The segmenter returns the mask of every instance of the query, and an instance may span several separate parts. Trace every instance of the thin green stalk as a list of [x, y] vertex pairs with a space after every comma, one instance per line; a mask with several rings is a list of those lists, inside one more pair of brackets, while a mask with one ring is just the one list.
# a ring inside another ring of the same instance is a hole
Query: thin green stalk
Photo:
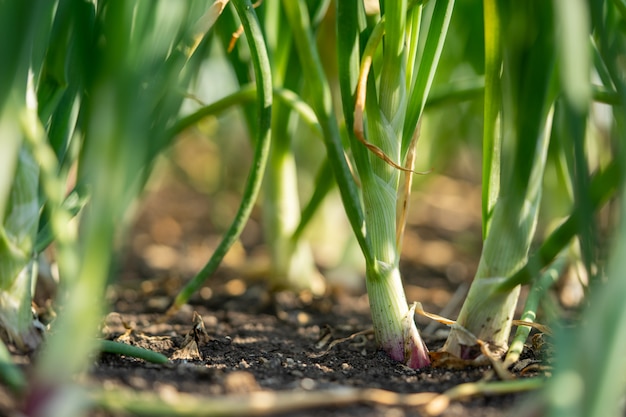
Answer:
[[159, 364], [164, 364], [169, 362], [169, 359], [165, 356], [157, 352], [124, 343], [108, 340], [100, 340], [100, 350], [105, 353], [109, 353], [142, 359], [148, 362]]
[[[211, 116], [217, 115], [235, 106], [239, 105], [244, 106], [251, 103], [254, 103], [258, 95], [256, 85], [249, 84], [243, 86], [237, 91], [201, 108], [177, 121], [168, 131], [167, 136], [172, 139], [187, 129], [195, 125], [205, 118]], [[321, 128], [312, 109], [302, 98], [292, 91], [284, 88], [273, 88], [273, 99], [280, 101], [286, 104], [300, 116], [302, 121], [315, 132], [321, 135]]]
[[269, 61], [262, 33], [254, 10], [249, 0], [233, 0], [233, 3], [242, 22], [250, 48], [256, 77], [259, 118], [253, 166], [250, 171], [242, 197], [242, 202], [236, 214], [235, 218], [208, 262], [202, 269], [177, 295], [169, 311], [174, 312], [187, 302], [191, 295], [197, 291], [209, 275], [215, 271], [231, 246], [240, 235], [251, 212], [259, 192], [269, 153], [270, 143], [270, 138], [272, 95], [271, 72]]
[[[126, 210], [142, 185], [142, 175], [148, 176], [154, 155], [167, 144], [163, 141], [166, 125], [179, 110], [181, 97], [175, 93], [188, 78], [180, 70], [187, 59], [178, 48], [183, 43], [191, 8], [197, 12], [206, 6], [197, 1], [178, 6], [177, 13], [156, 13], [157, 9], [166, 7], [163, 2], [133, 4], [116, 2], [104, 4], [82, 3], [76, 9], [86, 12], [73, 15], [73, 47], [86, 53], [72, 63], [84, 77], [68, 78], [81, 93], [77, 139], [83, 141], [78, 168], [78, 183], [88, 186], [91, 196], [88, 207], [80, 218], [80, 229], [62, 204], [66, 178], [60, 178], [57, 158], [52, 148], [44, 146], [34, 147], [36, 151], [47, 150], [38, 159], [44, 173], [44, 191], [50, 203], [50, 221], [57, 243], [57, 259], [62, 280], [63, 305], [38, 363], [37, 376], [41, 384], [62, 392], [77, 373], [83, 371], [98, 344], [94, 333], [105, 309], [104, 294], [114, 256], [113, 248], [116, 232], [121, 228]], [[38, 130], [32, 135], [34, 143], [47, 145], [42, 126], [32, 123]], [[69, 345], [73, 354], [67, 355]], [[179, 23], [185, 30], [178, 30]]]
[[[405, 108], [406, 80], [405, 76], [406, 70], [405, 43], [407, 0], [398, 0], [385, 3], [384, 15], [387, 23], [385, 27], [385, 36], [383, 40], [383, 47], [384, 51], [382, 65], [380, 72], [380, 80], [378, 101], [381, 112], [391, 124], [394, 118], [403, 119]], [[383, 143], [382, 150], [393, 158], [393, 152], [387, 152]], [[394, 145], [397, 141], [394, 137], [388, 145]]]
[[[255, 84], [245, 85], [238, 91], [208, 105], [202, 107], [191, 114], [182, 118], [172, 126], [167, 135], [172, 138], [194, 125], [206, 117], [218, 114], [236, 105], [244, 105], [252, 103], [256, 100], [257, 92]], [[320, 171], [320, 177], [322, 181], [318, 185], [302, 213], [297, 227], [290, 237], [291, 242], [297, 242], [312, 217], [334, 183], [332, 177], [329, 164], [325, 161]], [[296, 113], [300, 118], [312, 131], [321, 136], [322, 131], [315, 114], [311, 108], [299, 95], [288, 89], [275, 87], [273, 91], [274, 101], [279, 101]], [[186, 302], [193, 293], [193, 290], [180, 298], [178, 302]]]
[[502, 65], [502, 60], [500, 40], [500, 19], [497, 7], [497, 0], [484, 0], [483, 5], [484, 12], [485, 73], [483, 146], [482, 181], [482, 226], [483, 240], [487, 237], [494, 206], [499, 192], [500, 178], [501, 133], [499, 129], [499, 118], [501, 105], [500, 94], [500, 73]]
[[556, 336], [556, 368], [545, 393], [549, 409], [548, 415], [556, 417], [587, 416], [593, 417], [608, 416], [620, 416], [623, 412], [623, 394], [626, 387], [623, 376], [626, 361], [622, 349], [626, 341], [626, 332], [623, 324], [626, 319], [626, 305], [623, 301], [623, 295], [626, 290], [626, 281], [623, 277], [626, 270], [626, 259], [623, 255], [626, 248], [626, 213], [623, 207], [620, 211], [620, 224], [616, 236], [616, 241], [611, 251], [608, 275], [606, 283], [597, 282], [592, 287], [588, 305], [583, 313], [584, 320], [579, 326], [560, 329]]
[[574, 192], [574, 203], [581, 215], [589, 221], [579, 224], [579, 239], [583, 261], [589, 276], [593, 279], [596, 275], [594, 262], [597, 243], [597, 228], [588, 196], [589, 190], [589, 169], [586, 157], [585, 142], [587, 123], [592, 94], [590, 81], [591, 75], [591, 48], [579, 48], [588, 43], [590, 28], [590, 19], [588, 7], [585, 1], [579, 0], [566, 1], [560, 0], [553, 0], [555, 11], [555, 24], [560, 64], [560, 79], [564, 97], [559, 103], [558, 109], [561, 115], [559, 119], [563, 125], [562, 129], [566, 147], [574, 150], [566, 153]]
[[[626, 287], [624, 276], [626, 269], [626, 210], [620, 206], [618, 223], [610, 251], [606, 278], [591, 283], [588, 302], [583, 312], [583, 319], [579, 326], [560, 329], [556, 336], [556, 365], [554, 374], [545, 393], [548, 409], [547, 415], [551, 417], [594, 417], [623, 415], [623, 401], [626, 384], [623, 371], [626, 367], [626, 358], [623, 354], [623, 347], [626, 342], [626, 305], [623, 300]], [[607, 1], [601, 14], [596, 14], [595, 30], [598, 41], [598, 53], [596, 57], [596, 68], [606, 68], [606, 73], [601, 75], [605, 84], [609, 81], [615, 88], [623, 103], [626, 98], [626, 86], [624, 82], [621, 61], [626, 42], [621, 26], [624, 20], [612, 20], [616, 12], [626, 10], [619, 6], [623, 1], [613, 2], [614, 8]], [[613, 109], [614, 140], [619, 143], [613, 164], [617, 165], [617, 173], [610, 178], [618, 183], [620, 201], [624, 201], [626, 194], [624, 188], [624, 167], [626, 163], [626, 154], [622, 145], [626, 139], [626, 118], [622, 109]]]
[[288, 120], [289, 113], [281, 112], [276, 108], [272, 123], [273, 138], [264, 185], [263, 206], [263, 226], [265, 238], [269, 247], [271, 262], [270, 286], [276, 289], [290, 289], [298, 291], [307, 290], [317, 295], [323, 294], [325, 285], [320, 273], [315, 265], [310, 246], [305, 240], [293, 240], [294, 232], [300, 223], [300, 206], [298, 194], [297, 174], [295, 157], [291, 148], [291, 141], [288, 131]]
[[[298, 188], [298, 172], [295, 155], [293, 149], [295, 140], [292, 108], [282, 103], [276, 103], [273, 108], [272, 121], [272, 142], [265, 179], [262, 206], [264, 236], [269, 250], [271, 262], [270, 285], [276, 289], [306, 290], [318, 295], [325, 291], [325, 283], [315, 263], [309, 242], [303, 239], [294, 240], [293, 235], [299, 224], [301, 214]], [[277, 2], [266, 11], [266, 31], [277, 31], [270, 38], [274, 43], [267, 46], [274, 55], [272, 70], [273, 84], [290, 89], [299, 89], [302, 83], [302, 74], [297, 55], [293, 49], [293, 40], [289, 31], [282, 27], [288, 25]]]
[[334, 175], [339, 187], [340, 193], [349, 221], [365, 257], [368, 263], [372, 261], [372, 251], [364, 230], [364, 218], [357, 189], [345, 157], [337, 123], [334, 117], [330, 88], [318, 55], [316, 45], [310, 30], [310, 21], [306, 9], [300, 0], [283, 0], [283, 6], [292, 31], [303, 71], [303, 76], [312, 93], [311, 104], [316, 114], [323, 131], [323, 135], [329, 159], [333, 167]]
[[[316, 293], [320, 293], [324, 287], [323, 281], [314, 261], [309, 244], [303, 239], [294, 239], [294, 231], [303, 223], [300, 219], [300, 198], [297, 188], [297, 168], [292, 149], [294, 138], [292, 127], [294, 102], [275, 101], [273, 109], [272, 122], [272, 142], [262, 196], [263, 229], [270, 255], [271, 263], [270, 285], [275, 288], [290, 288], [296, 290], [311, 290]], [[284, 91], [290, 89], [298, 91], [302, 90], [301, 73], [297, 56], [293, 48], [292, 34], [285, 27], [287, 23], [278, 2], [265, 3], [259, 10], [269, 55], [272, 63], [273, 84]], [[236, 73], [240, 85], [249, 81], [248, 60], [235, 49], [228, 53], [228, 59]], [[230, 35], [234, 27], [231, 22], [224, 22], [221, 34], [224, 44], [231, 44]], [[316, 2], [317, 12], [323, 14], [329, 2]], [[246, 120], [250, 130], [254, 130], [255, 120], [246, 111]], [[309, 210], [318, 207], [318, 203], [308, 206]], [[297, 101], [304, 103], [299, 97]], [[317, 193], [316, 199], [322, 194]]]
[[623, 104], [620, 98], [616, 91], [607, 88], [602, 86], [592, 85], [592, 97], [593, 101], [614, 106]]
[[[407, 19], [407, 63], [417, 62], [417, 60], [419, 49], [419, 39], [422, 14], [423, 9], [422, 5], [418, 5], [409, 9], [409, 15]], [[406, 73], [406, 88], [410, 88], [415, 75], [413, 72], [416, 68], [412, 65], [408, 65]]]
[[168, 131], [167, 136], [172, 139], [187, 129], [195, 125], [203, 119], [209, 116], [218, 114], [236, 105], [242, 105], [254, 102], [258, 94], [255, 85], [250, 84], [240, 88], [239, 90], [215, 102], [205, 106], [186, 116], [177, 121]]
[[[217, 101], [201, 108], [189, 115], [182, 118], [172, 126], [167, 135], [173, 138], [206, 117], [218, 114], [236, 105], [244, 105], [252, 103], [257, 99], [256, 86], [252, 84], [242, 86], [240, 90]], [[296, 245], [313, 216], [334, 184], [331, 165], [325, 160], [320, 169], [314, 193], [302, 211], [299, 223], [289, 238], [292, 245]], [[300, 96], [288, 89], [275, 87], [273, 91], [274, 100], [283, 103], [300, 116], [300, 120], [304, 122], [312, 131], [321, 136], [322, 130], [312, 109]]]
[[[539, 194], [523, 200], [523, 205], [515, 198], [500, 196], [495, 208], [492, 223], [492, 229], [485, 241], [478, 269], [458, 318], [457, 323], [482, 340], [490, 344], [491, 351], [497, 354], [503, 354], [508, 346], [509, 333], [520, 289], [516, 286], [506, 291], [499, 291], [503, 284], [525, 264], [536, 225], [539, 199]], [[471, 357], [478, 352], [465, 344], [463, 333], [452, 329], [443, 349], [459, 357]], [[536, 166], [540, 180], [547, 150], [548, 135], [544, 132], [537, 158]], [[520, 211], [515, 214], [515, 207]]]
[[[537, 317], [537, 313], [540, 302], [544, 297], [547, 292], [557, 281], [567, 263], [566, 257], [563, 257], [551, 264], [531, 286], [520, 320], [531, 323], [534, 323]], [[530, 326], [519, 325], [517, 329], [509, 348], [504, 363], [507, 368], [518, 361], [531, 330]]]

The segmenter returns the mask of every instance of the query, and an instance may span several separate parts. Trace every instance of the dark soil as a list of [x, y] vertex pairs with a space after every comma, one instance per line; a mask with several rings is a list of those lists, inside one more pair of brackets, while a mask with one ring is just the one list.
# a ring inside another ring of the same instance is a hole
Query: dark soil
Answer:
[[[92, 386], [154, 392], [166, 397], [186, 393], [207, 399], [263, 392], [292, 393], [311, 393], [348, 387], [381, 389], [399, 393], [443, 392], [460, 384], [494, 377], [489, 366], [421, 369], [413, 370], [391, 360], [378, 350], [372, 335], [367, 296], [362, 285], [354, 289], [335, 282], [324, 297], [286, 292], [270, 293], [261, 265], [265, 258], [258, 226], [253, 220], [242, 237], [243, 244], [234, 249], [219, 270], [182, 310], [168, 318], [163, 313], [179, 289], [206, 261], [217, 240], [215, 229], [206, 219], [215, 204], [211, 199], [177, 183], [167, 185], [148, 197], [130, 234], [126, 257], [119, 270], [119, 280], [110, 287], [111, 312], [105, 319], [102, 336], [158, 351], [173, 359], [166, 365], [149, 364], [139, 359], [103, 353], [94, 364], [85, 383]], [[456, 290], [462, 294], [473, 274], [480, 250], [479, 189], [470, 184], [441, 177], [431, 182], [426, 194], [416, 194], [414, 206], [406, 236], [402, 268], [408, 299], [422, 301], [426, 310], [456, 318], [459, 306]], [[289, 416], [425, 416], [422, 406], [409, 407], [398, 404], [377, 404], [377, 397], [341, 405], [319, 405], [280, 413]], [[499, 396], [480, 395], [450, 403], [443, 416], [504, 416], [525, 398], [522, 393]], [[421, 318], [418, 324], [431, 351], [435, 351], [445, 340], [446, 328]], [[185, 337], [194, 327], [194, 312], [199, 313], [209, 338], [198, 340], [198, 350], [182, 349]], [[123, 415], [109, 410], [93, 410], [93, 416], [118, 416]], [[331, 342], [360, 332], [364, 333], [337, 344]], [[12, 403], [3, 395], [0, 401], [6, 408]]]

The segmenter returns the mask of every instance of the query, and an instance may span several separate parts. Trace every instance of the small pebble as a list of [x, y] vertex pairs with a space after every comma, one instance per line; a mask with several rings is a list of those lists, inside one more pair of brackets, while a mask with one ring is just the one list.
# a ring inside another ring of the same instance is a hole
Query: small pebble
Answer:
[[260, 387], [257, 382], [253, 374], [247, 371], [235, 371], [226, 375], [224, 385], [226, 392], [231, 393], [247, 393], [260, 390]]
[[309, 378], [303, 378], [300, 383], [301, 388], [305, 390], [312, 390], [315, 388], [316, 384], [316, 383], [313, 379]]

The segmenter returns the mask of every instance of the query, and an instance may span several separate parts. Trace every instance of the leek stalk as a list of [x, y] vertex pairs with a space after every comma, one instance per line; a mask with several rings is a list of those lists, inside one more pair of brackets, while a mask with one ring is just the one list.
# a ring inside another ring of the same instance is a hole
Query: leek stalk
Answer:
[[[537, 221], [543, 175], [549, 142], [554, 91], [552, 87], [554, 70], [552, 20], [552, 11], [549, 3], [540, 1], [506, 4], [496, 0], [485, 0], [486, 45], [487, 51], [488, 81], [486, 91], [484, 145], [493, 147], [491, 152], [484, 153], [492, 158], [482, 162], [488, 165], [483, 180], [483, 230], [486, 234], [479, 264], [475, 277], [456, 323], [465, 330], [452, 329], [443, 349], [462, 358], [471, 358], [479, 355], [480, 351], [474, 343], [467, 340], [466, 331], [488, 344], [491, 351], [499, 356], [506, 352], [513, 317], [520, 291], [519, 285], [508, 287], [504, 285], [526, 264]], [[494, 130], [499, 117], [502, 125], [501, 134]], [[499, 50], [493, 37], [502, 39]], [[500, 112], [494, 111], [494, 105], [500, 107]], [[498, 195], [494, 202], [493, 195], [496, 191]], [[500, 151], [500, 139], [503, 143]]]
[[[307, 290], [317, 295], [323, 294], [325, 290], [324, 280], [316, 265], [310, 243], [300, 235], [298, 239], [292, 238], [300, 223], [301, 211], [299, 198], [298, 173], [294, 151], [294, 146], [297, 135], [294, 135], [293, 112], [291, 107], [282, 102], [276, 102], [272, 110], [272, 143], [264, 183], [263, 206], [263, 226], [271, 260], [270, 285], [275, 289]], [[302, 74], [296, 55], [290, 53], [293, 49], [293, 38], [284, 26], [288, 25], [281, 13], [280, 3], [268, 3], [265, 13], [268, 53], [273, 56], [272, 75], [272, 84], [295, 91], [302, 85]]]
[[[454, 4], [454, 1], [441, 1], [434, 4], [423, 52], [418, 56], [416, 45], [422, 20], [421, 5], [409, 4], [405, 1], [385, 3], [383, 19], [373, 31], [359, 63], [359, 37], [364, 28], [364, 14], [357, 1], [344, 1], [337, 4], [338, 26], [338, 53], [344, 114], [348, 125], [355, 126], [355, 132], [350, 132], [350, 142], [361, 187], [366, 239], [369, 244], [362, 247], [366, 260], [366, 281], [377, 344], [394, 359], [414, 368], [426, 367], [430, 362], [427, 351], [414, 322], [413, 311], [408, 306], [404, 292], [399, 268], [401, 237], [414, 160], [409, 155], [414, 149], [419, 123], [432, 83], [434, 73], [438, 63]], [[382, 28], [384, 30], [382, 60], [379, 68], [374, 56], [377, 51]], [[361, 125], [364, 110], [366, 118], [366, 130]], [[402, 170], [407, 186], [402, 187]], [[379, 81], [374, 79], [373, 73], [380, 73]], [[373, 62], [374, 71], [367, 76]], [[357, 105], [356, 112], [353, 107], [356, 99]]]

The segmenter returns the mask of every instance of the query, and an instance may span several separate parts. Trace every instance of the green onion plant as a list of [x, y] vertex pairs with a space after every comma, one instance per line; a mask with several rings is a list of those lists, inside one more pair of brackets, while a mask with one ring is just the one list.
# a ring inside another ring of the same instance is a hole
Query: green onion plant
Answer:
[[[555, 282], [563, 268], [564, 257], [559, 255], [572, 243], [580, 247], [581, 257], [594, 288], [603, 276], [601, 244], [595, 213], [612, 198], [621, 182], [621, 160], [599, 144], [598, 138], [592, 136], [588, 124], [592, 99], [613, 106], [620, 102], [619, 89], [621, 79], [609, 70], [620, 38], [607, 36], [611, 20], [619, 16], [619, 6], [593, 7], [582, 1], [564, 1], [515, 3], [493, 0], [484, 0], [485, 47], [485, 90], [483, 145], [483, 247], [479, 265], [468, 295], [443, 349], [463, 358], [474, 358], [486, 352], [476, 344], [476, 337], [487, 344], [488, 354], [501, 355], [507, 352], [512, 320], [515, 316], [521, 284], [532, 284], [522, 318], [528, 321], [535, 321], [539, 296]], [[539, 214], [545, 167], [550, 158], [555, 163], [560, 183], [571, 203], [571, 213], [542, 241], [535, 234]], [[510, 365], [517, 359], [530, 329], [520, 325], [505, 364]], [[561, 389], [551, 388], [548, 396], [557, 409], [562, 405], [555, 395]], [[564, 358], [570, 358], [571, 345], [560, 345]], [[593, 161], [590, 149], [604, 155], [601, 161]], [[615, 121], [619, 127], [621, 112], [614, 107]], [[591, 81], [595, 73], [602, 85], [594, 86]], [[537, 248], [532, 248], [532, 241], [538, 241]]]
[[[438, 1], [429, 5], [430, 23], [427, 30], [421, 31], [423, 6], [414, 2], [381, 2], [381, 14], [368, 19], [360, 1], [337, 2], [337, 46], [342, 105], [348, 133], [353, 171], [349, 170], [338, 127], [334, 119], [330, 91], [313, 44], [309, 16], [301, 1], [284, 1], [283, 5], [289, 20], [307, 83], [316, 94], [312, 103], [324, 132], [328, 153], [349, 219], [365, 258], [366, 266], [366, 281], [376, 338], [381, 348], [393, 358], [413, 368], [420, 368], [429, 364], [427, 350], [418, 332], [404, 293], [399, 267], [400, 250], [414, 161], [415, 143], [419, 133], [419, 123], [436, 69], [454, 5], [454, 1]], [[423, 49], [418, 48], [420, 35], [426, 36]]]
[[[457, 320], [458, 327], [452, 329], [444, 347], [446, 351], [463, 358], [472, 358], [481, 354], [473, 339], [477, 338], [487, 343], [492, 354], [501, 355], [507, 351], [510, 331], [520, 291], [519, 285], [510, 285], [509, 278], [525, 265], [536, 228], [542, 192], [542, 182], [550, 136], [553, 105], [555, 97], [553, 12], [550, 2], [536, 2], [512, 3], [493, 0], [484, 0], [485, 42], [485, 85], [483, 167], [483, 249], [476, 274]], [[473, 335], [468, 340], [467, 331]]]
[[[139, 2], [61, 0], [28, 4], [12, 1], [0, 2], [2, 40], [0, 49], [11, 64], [0, 69], [0, 126], [2, 145], [2, 178], [0, 186], [0, 252], [0, 324], [8, 340], [21, 347], [31, 347], [34, 330], [31, 309], [35, 260], [50, 242], [54, 241], [60, 279], [58, 314], [39, 357], [33, 389], [26, 400], [27, 406], [36, 405], [38, 415], [58, 415], [53, 398], [61, 398], [76, 374], [86, 369], [94, 351], [100, 347], [95, 335], [105, 309], [104, 294], [115, 255], [114, 248], [124, 230], [128, 209], [145, 185], [158, 154], [171, 144], [185, 94], [211, 49], [208, 34], [221, 10], [222, 4], [196, 1], [175, 4], [167, 1]], [[272, 95], [271, 81], [262, 75], [270, 70], [255, 13], [249, 1], [233, 1], [247, 35], [258, 81], [256, 90], [258, 123], [254, 162], [244, 193], [244, 201], [212, 263], [218, 262], [242, 230], [259, 191], [269, 149], [269, 135]], [[83, 401], [67, 402], [65, 416], [79, 410]], [[15, 385], [21, 385], [13, 367], [4, 375]], [[42, 390], [53, 394], [48, 401], [41, 401]], [[3, 354], [2, 370], [9, 369]]]
[[10, 341], [23, 350], [31, 350], [39, 346], [39, 336], [33, 324], [31, 301], [34, 287], [33, 276], [36, 272], [35, 262], [32, 253], [36, 238], [40, 204], [38, 195], [39, 179], [39, 169], [30, 151], [24, 142], [20, 120], [26, 118], [29, 112], [36, 111], [32, 88], [32, 75], [29, 71], [30, 58], [41, 61], [41, 57], [29, 48], [33, 38], [46, 31], [45, 17], [49, 10], [45, 5], [38, 5], [30, 11], [28, 6], [11, 2], [3, 2], [0, 9], [3, 41], [0, 45], [0, 51], [6, 64], [0, 70], [0, 160], [0, 326], [4, 340]]
[[[51, 111], [50, 119], [41, 119], [42, 129], [32, 136], [41, 149], [40, 165], [46, 169], [44, 180], [52, 184], [68, 171], [61, 168], [72, 147], [76, 146], [77, 183], [88, 190], [91, 199], [80, 217], [80, 226], [73, 236], [64, 237], [70, 220], [60, 216], [57, 193], [65, 191], [45, 186], [50, 221], [59, 251], [58, 261], [62, 284], [61, 290], [67, 297], [42, 356], [40, 366], [41, 378], [46, 381], [70, 381], [72, 376], [83, 368], [96, 345], [94, 332], [106, 306], [101, 302], [114, 258], [113, 247], [117, 234], [122, 232], [126, 211], [145, 183], [155, 157], [168, 143], [167, 126], [174, 121], [183, 98], [179, 91], [191, 81], [191, 74], [185, 70], [199, 63], [193, 54], [198, 50], [197, 37], [202, 31], [209, 8], [199, 3], [192, 3], [173, 9], [161, 2], [140, 5], [109, 2], [76, 5], [71, 2], [60, 2], [54, 16], [53, 33], [73, 46], [62, 51], [48, 51], [43, 70], [56, 63], [60, 73], [43, 72], [38, 96], [67, 95]], [[52, 130], [59, 123], [71, 124], [72, 119], [56, 121], [65, 114], [66, 107], [78, 106], [79, 110], [73, 126]], [[52, 75], [65, 80], [57, 92], [46, 92]], [[44, 162], [46, 148], [55, 153], [50, 163]], [[67, 356], [67, 346], [71, 339], [75, 355]], [[183, 31], [178, 25], [186, 21]], [[50, 144], [59, 144], [57, 149]]]
[[[600, 266], [604, 258], [598, 255], [597, 242], [593, 228], [597, 230], [597, 225], [579, 221], [581, 232], [581, 250], [586, 265], [593, 264], [598, 271], [588, 275], [601, 277], [590, 282], [587, 301], [581, 312], [581, 323], [576, 326], [559, 326], [556, 341], [556, 366], [554, 374], [543, 394], [549, 416], [618, 416], [624, 413], [623, 397], [626, 390], [623, 375], [625, 364], [621, 349], [626, 338], [623, 324], [625, 319], [626, 307], [622, 298], [626, 283], [624, 276], [626, 269], [624, 262], [626, 213], [622, 204], [624, 200], [624, 141], [626, 137], [626, 120], [623, 109], [626, 98], [626, 83], [621, 62], [626, 46], [626, 33], [623, 26], [626, 21], [626, 3], [620, 0], [589, 4], [579, 1], [570, 3], [558, 2], [557, 10], [565, 14], [572, 27], [563, 24], [561, 34], [563, 41], [570, 49], [563, 49], [576, 56], [573, 45], [567, 45], [574, 33], [574, 24], [577, 31], [582, 25], [588, 27], [591, 41], [593, 69], [602, 84], [601, 88], [614, 94], [616, 100], [611, 103], [609, 134], [615, 152], [611, 164], [615, 168], [611, 176], [600, 183], [606, 187], [610, 184], [618, 187], [619, 207], [617, 211], [617, 220], [619, 224], [610, 239], [610, 247], [606, 271]], [[570, 90], [566, 96], [565, 117], [569, 131], [578, 141], [585, 137], [574, 129], [582, 126], [576, 117], [583, 117], [589, 111], [576, 76], [576, 71], [571, 71]], [[588, 197], [578, 204], [581, 217], [586, 219], [584, 210], [594, 209], [594, 201]], [[592, 194], [598, 187], [598, 180], [591, 179], [588, 186]], [[584, 179], [578, 179], [579, 194], [584, 198]]]
[[[272, 145], [265, 175], [262, 201], [264, 240], [270, 253], [271, 267], [268, 280], [273, 289], [307, 290], [319, 295], [324, 292], [325, 286], [322, 276], [316, 266], [311, 247], [301, 234], [311, 216], [302, 217], [296, 160], [294, 148], [302, 133], [297, 133], [297, 121], [292, 103], [278, 100], [273, 107], [272, 122]], [[301, 72], [289, 31], [279, 2], [266, 2], [259, 4], [257, 8], [264, 33], [264, 38], [272, 64], [272, 84], [276, 90], [295, 92], [302, 105], [307, 106], [302, 98], [302, 81]], [[229, 61], [241, 86], [253, 81], [247, 68], [251, 65], [242, 55], [243, 45], [233, 44], [232, 34], [237, 30], [237, 24], [230, 15], [224, 15], [217, 28]], [[317, 184], [317, 193], [309, 206], [309, 210], [313, 215], [332, 183], [328, 175], [321, 178], [326, 181]], [[318, 2], [319, 13], [324, 15], [328, 6], [328, 1]], [[254, 131], [255, 127], [254, 119], [249, 117], [246, 111], [246, 120], [250, 131]], [[330, 171], [327, 165], [322, 164], [328, 174]]]
[[[310, 246], [302, 235], [333, 185], [332, 172], [327, 162], [321, 162], [315, 190], [302, 210], [300, 208], [300, 196], [297, 178], [298, 173], [294, 153], [294, 118], [306, 125], [315, 135], [320, 136], [322, 132], [314, 111], [296, 91], [300, 91], [302, 82], [296, 61], [287, 59], [293, 47], [291, 37], [283, 35], [285, 22], [277, 2], [254, 5], [258, 12], [260, 29], [264, 34], [258, 34], [254, 41], [267, 47], [269, 57], [274, 65], [265, 72], [251, 76], [250, 67], [258, 64], [258, 56], [245, 53], [250, 47], [250, 42], [236, 37], [240, 21], [230, 8], [225, 8], [216, 24], [216, 31], [219, 41], [240, 86], [240, 90], [183, 118], [176, 126], [174, 134], [196, 123], [203, 118], [235, 105], [241, 105], [246, 123], [250, 132], [258, 132], [257, 116], [249, 111], [255, 91], [265, 85], [273, 85], [272, 95], [276, 98], [272, 107], [271, 128], [272, 135], [267, 167], [265, 171], [262, 198], [264, 240], [270, 252], [271, 268], [268, 279], [270, 287], [274, 290], [286, 289], [298, 291], [305, 290], [320, 296], [325, 290], [325, 283], [315, 263]], [[187, 302], [192, 294], [202, 285], [219, 264], [221, 257], [214, 257], [185, 287], [176, 298], [170, 311], [174, 311]], [[318, 6], [323, 13], [329, 4], [322, 1]], [[238, 234], [226, 233], [226, 239], [236, 239]], [[254, 201], [244, 196], [252, 209]], [[259, 138], [252, 138], [255, 143]]]

